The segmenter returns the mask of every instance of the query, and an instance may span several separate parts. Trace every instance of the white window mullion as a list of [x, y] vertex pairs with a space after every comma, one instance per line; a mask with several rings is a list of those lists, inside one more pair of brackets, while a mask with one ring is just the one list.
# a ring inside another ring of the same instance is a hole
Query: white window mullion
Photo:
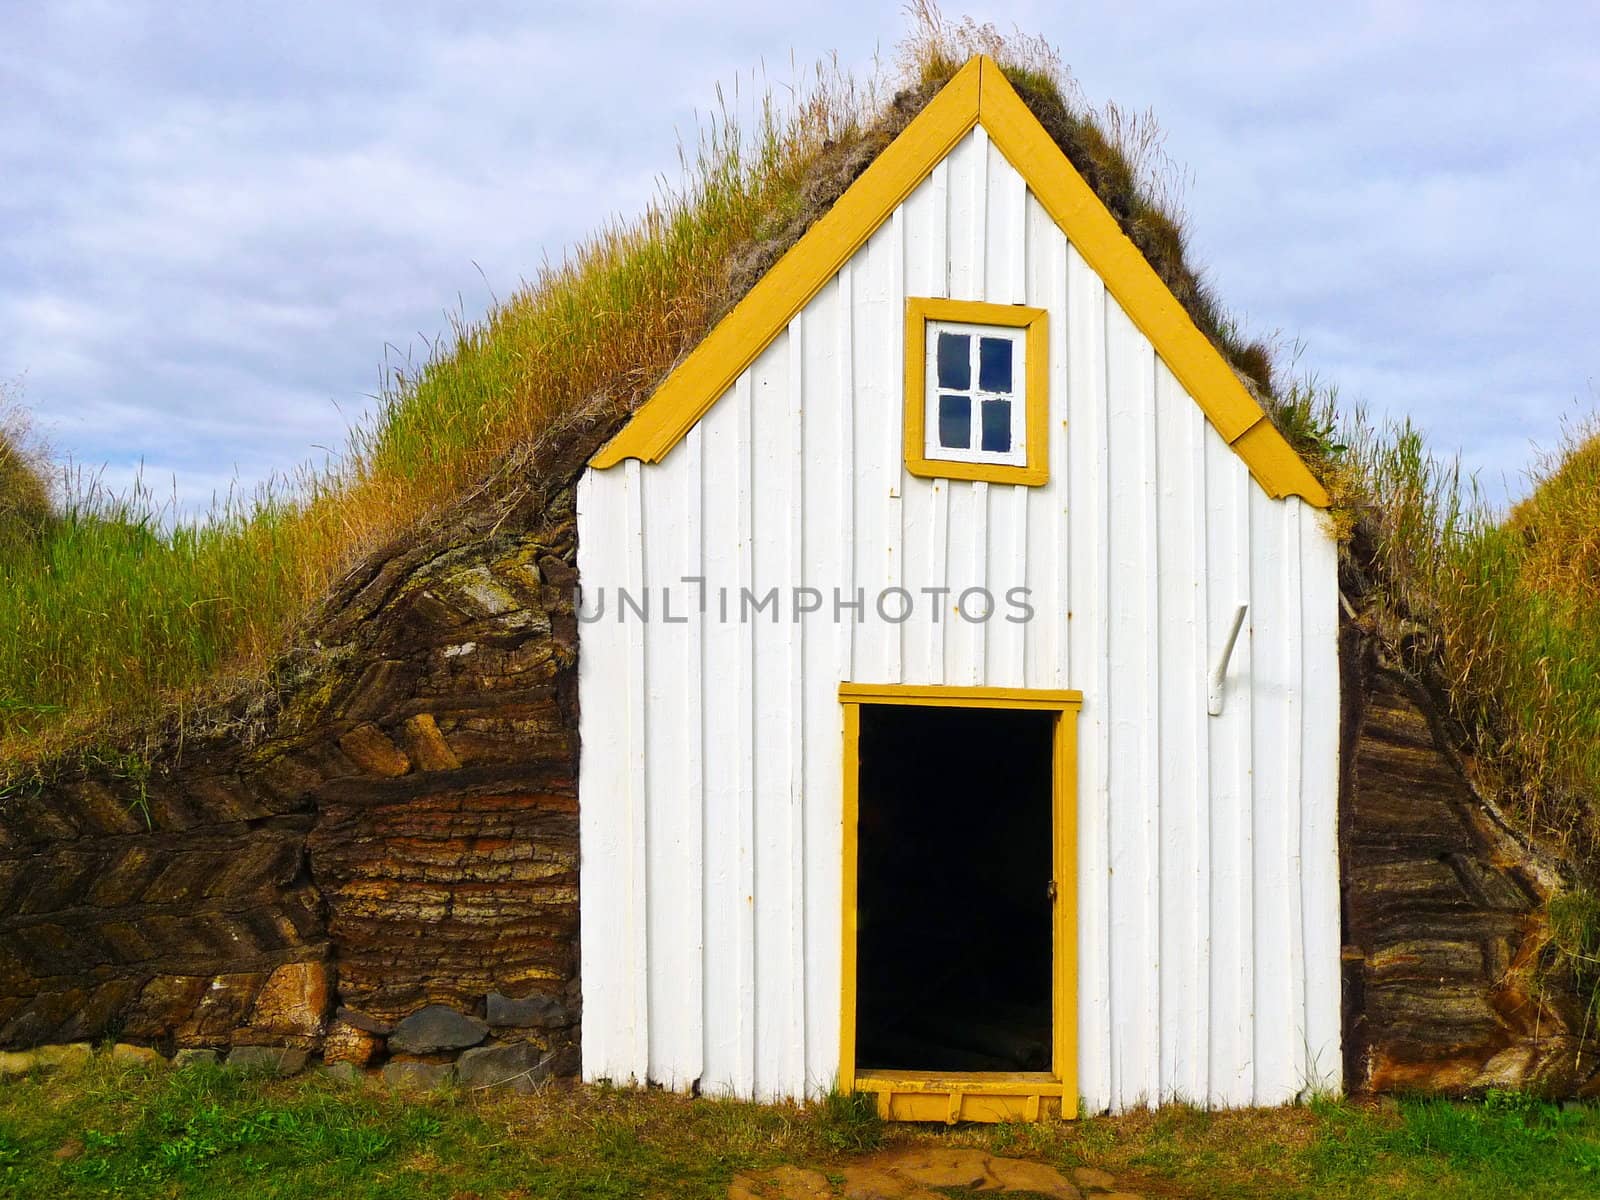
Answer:
[[981, 335], [975, 333], [969, 335], [969, 392], [971, 407], [969, 414], [969, 447], [972, 453], [981, 454], [982, 408], [982, 401], [979, 389], [979, 379]]

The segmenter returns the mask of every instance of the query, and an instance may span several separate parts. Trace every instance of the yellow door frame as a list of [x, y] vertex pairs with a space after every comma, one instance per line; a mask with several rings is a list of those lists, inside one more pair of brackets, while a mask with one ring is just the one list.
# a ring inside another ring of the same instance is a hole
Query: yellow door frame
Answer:
[[[1081, 692], [1062, 690], [858, 684], [845, 682], [838, 691], [844, 717], [842, 923], [842, 992], [839, 1088], [876, 1093], [879, 1112], [885, 1119], [947, 1122], [1038, 1120], [1049, 1115], [1069, 1119], [1077, 1116], [1077, 937], [1076, 800], [1077, 714], [1082, 704]], [[1053, 931], [1053, 1061], [1051, 1072], [931, 1072], [875, 1070], [859, 1074], [856, 1067], [858, 854], [860, 709], [863, 704], [880, 704], [1054, 711], [1058, 714], [1054, 729], [1052, 802], [1054, 910]]]

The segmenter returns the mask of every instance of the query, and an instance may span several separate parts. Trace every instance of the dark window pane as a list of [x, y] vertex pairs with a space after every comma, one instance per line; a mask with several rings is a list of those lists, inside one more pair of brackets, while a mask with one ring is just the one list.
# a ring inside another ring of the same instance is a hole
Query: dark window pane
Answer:
[[969, 449], [971, 442], [971, 398], [967, 396], [941, 394], [939, 406], [939, 444], [943, 447], [953, 449]]
[[981, 410], [982, 426], [981, 439], [981, 449], [986, 452], [1009, 453], [1012, 448], [1012, 400], [983, 400]]
[[980, 388], [987, 391], [1009, 393], [1013, 390], [1013, 343], [1008, 338], [980, 338]]
[[945, 333], [939, 333], [938, 338], [937, 355], [938, 383], [941, 388], [964, 390], [969, 388], [971, 383], [970, 350], [970, 339], [968, 335]]

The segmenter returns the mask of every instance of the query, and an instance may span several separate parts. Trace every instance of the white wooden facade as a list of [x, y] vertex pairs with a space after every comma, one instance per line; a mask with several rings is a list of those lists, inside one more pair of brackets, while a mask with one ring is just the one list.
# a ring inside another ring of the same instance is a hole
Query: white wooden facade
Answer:
[[[979, 125], [970, 131], [661, 462], [588, 470], [579, 487], [579, 568], [589, 620], [580, 628], [583, 1075], [764, 1098], [813, 1096], [833, 1084], [840, 1056], [842, 681], [1078, 689], [1078, 1089], [1091, 1111], [1180, 1098], [1219, 1105], [1272, 1104], [1341, 1080], [1337, 823], [1336, 549], [1321, 513], [1298, 498], [1271, 500]], [[1049, 311], [1050, 481], [1037, 487], [916, 478], [902, 468], [903, 324], [908, 295], [1024, 303]], [[1229, 668], [1223, 713], [1207, 715], [1207, 672], [1239, 604], [1249, 615]], [[953, 611], [957, 596], [975, 586], [999, 598], [1001, 612], [978, 624]], [[741, 588], [759, 597], [777, 587], [782, 613], [739, 620]], [[874, 600], [895, 587], [915, 600], [908, 620], [885, 621]], [[1005, 593], [1026, 587], [1032, 620], [1006, 621]], [[797, 587], [821, 593], [821, 609], [791, 620]], [[862, 620], [832, 601], [865, 595]]]

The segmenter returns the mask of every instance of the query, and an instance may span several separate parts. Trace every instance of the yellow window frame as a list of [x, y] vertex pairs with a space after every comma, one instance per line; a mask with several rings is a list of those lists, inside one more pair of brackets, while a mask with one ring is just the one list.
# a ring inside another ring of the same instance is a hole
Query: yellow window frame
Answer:
[[[880, 1114], [887, 1119], [919, 1121], [1035, 1121], [1049, 1117], [1077, 1117], [1077, 715], [1082, 705], [1082, 692], [1063, 690], [843, 683], [839, 690], [844, 729], [843, 777], [842, 980], [839, 1089], [875, 1093]], [[899, 1070], [858, 1071], [855, 1059], [857, 1002], [857, 939], [860, 712], [863, 704], [882, 704], [1053, 711], [1058, 714], [1053, 733], [1052, 848], [1055, 905], [1053, 925], [1052, 1069], [1048, 1072], [923, 1072]]]
[[[918, 476], [1040, 486], [1049, 481], [1048, 427], [1049, 414], [1047, 313], [1044, 308], [926, 297], [912, 297], [907, 299], [905, 322], [904, 448], [907, 471]], [[1026, 462], [1020, 465], [962, 462], [927, 457], [926, 448], [927, 323], [933, 321], [1024, 329], [1024, 388]]]

